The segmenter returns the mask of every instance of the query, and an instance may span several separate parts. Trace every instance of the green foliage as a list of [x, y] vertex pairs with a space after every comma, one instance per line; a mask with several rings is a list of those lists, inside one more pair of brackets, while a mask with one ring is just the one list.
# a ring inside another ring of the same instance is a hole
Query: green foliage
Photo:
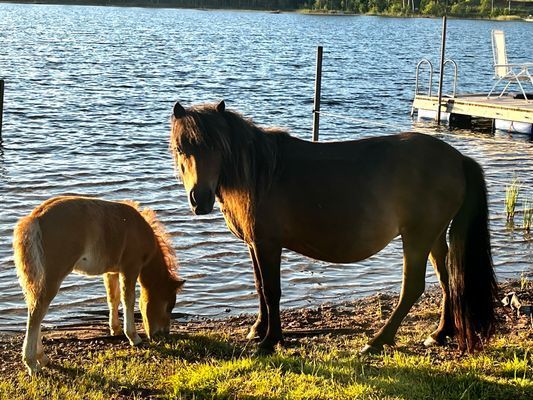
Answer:
[[[309, 6], [314, 10], [320, 12], [345, 12], [362, 14], [366, 13], [388, 15], [399, 15], [420, 14], [430, 16], [440, 16], [447, 14], [451, 16], [464, 17], [490, 17], [495, 18], [504, 15], [509, 15], [508, 4], [506, 0], [314, 0], [302, 6]], [[528, 11], [513, 7], [510, 14], [518, 15], [526, 15]], [[413, 1], [415, 10], [413, 13]]]
[[378, 14], [382, 13], [386, 10], [388, 5], [388, 1], [386, 0], [368, 0], [368, 4], [369, 12]]
[[430, 0], [426, 2], [422, 1], [421, 6], [425, 3], [421, 11], [423, 15], [440, 16], [441, 16], [445, 14], [446, 10], [445, 6], [443, 3], [439, 3], [438, 0]]
[[491, 16], [492, 0], [481, 0], [479, 9], [479, 13], [484, 16]]

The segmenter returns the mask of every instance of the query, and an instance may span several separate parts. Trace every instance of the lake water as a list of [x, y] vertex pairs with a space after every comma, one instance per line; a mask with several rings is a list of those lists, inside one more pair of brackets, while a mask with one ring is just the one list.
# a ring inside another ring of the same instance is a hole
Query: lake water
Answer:
[[[441, 21], [437, 19], [400, 19], [359, 16], [351, 17], [328, 17], [250, 12], [22, 5], [0, 4], [0, 75], [6, 82], [3, 141], [0, 153], [0, 331], [22, 330], [25, 320], [25, 307], [13, 266], [11, 245], [13, 224], [42, 201], [58, 194], [88, 194], [110, 199], [134, 199], [156, 210], [172, 235], [181, 263], [181, 275], [188, 280], [174, 311], [197, 316], [221, 316], [230, 313], [255, 312], [257, 306], [252, 271], [246, 247], [230, 234], [218, 209], [209, 216], [192, 216], [182, 187], [175, 179], [168, 147], [169, 117], [175, 99], [187, 104], [225, 99], [228, 107], [242, 112], [260, 124], [286, 126], [295, 136], [310, 138], [316, 45], [324, 45], [323, 111], [390, 124], [379, 128], [368, 123], [324, 117], [321, 122], [321, 140], [351, 139], [412, 129], [436, 134], [485, 166], [489, 187], [494, 258], [499, 279], [516, 277], [533, 269], [532, 245], [520, 232], [505, 229], [504, 190], [515, 174], [522, 182], [524, 191], [533, 197], [533, 144], [525, 138], [499, 134], [492, 136], [413, 126], [409, 114], [413, 94], [415, 65], [420, 58], [429, 57], [436, 65], [439, 53]], [[400, 288], [402, 255], [398, 240], [377, 255], [357, 264], [335, 265], [316, 261], [285, 251], [282, 266], [282, 307], [311, 306]], [[492, 84], [490, 30], [496, 28], [505, 29], [510, 59], [533, 61], [533, 27], [532, 23], [452, 20], [448, 24], [447, 56], [459, 63], [459, 92], [488, 91]], [[47, 325], [79, 322], [85, 318], [100, 317], [106, 313], [105, 292], [101, 279], [72, 275], [66, 279], [45, 320]], [[435, 282], [432, 267], [428, 267], [428, 282]]]

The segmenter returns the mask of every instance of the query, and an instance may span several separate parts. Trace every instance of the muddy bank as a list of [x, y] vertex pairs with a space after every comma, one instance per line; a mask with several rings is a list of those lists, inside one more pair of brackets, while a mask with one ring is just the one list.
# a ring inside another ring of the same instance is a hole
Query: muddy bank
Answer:
[[[282, 318], [286, 347], [324, 341], [341, 342], [345, 339], [357, 336], [362, 337], [371, 337], [383, 324], [396, 304], [398, 294], [388, 293], [379, 293], [370, 297], [337, 304], [327, 304], [312, 308], [291, 309], [282, 311]], [[105, 320], [93, 323], [76, 325], [50, 330], [43, 330], [43, 345], [53, 364], [103, 350], [128, 348], [129, 344], [124, 336], [110, 336]], [[428, 350], [421, 344], [425, 336], [434, 329], [438, 321], [441, 298], [440, 289], [435, 286], [428, 289], [406, 318], [398, 333], [409, 336], [409, 351], [426, 355]], [[223, 319], [192, 319], [185, 321], [173, 321], [171, 335], [183, 335], [201, 333], [214, 333], [226, 335], [228, 340], [245, 347], [247, 343], [245, 336], [255, 319], [255, 315], [242, 315]], [[533, 317], [504, 306], [500, 302], [497, 306], [498, 330], [499, 335], [508, 336], [510, 341], [523, 336], [533, 340]], [[22, 364], [20, 355], [24, 334], [0, 334], [0, 376], [7, 377], [14, 376], [24, 369]], [[514, 292], [524, 307], [533, 304], [533, 285], [530, 281], [523, 289], [519, 281], [500, 283], [500, 299], [510, 292]], [[453, 341], [444, 349], [434, 349], [435, 358], [448, 359], [460, 356]], [[142, 324], [138, 320], [138, 327], [142, 336]], [[142, 346], [150, 346], [145, 341]], [[246, 346], [252, 351], [254, 346]]]

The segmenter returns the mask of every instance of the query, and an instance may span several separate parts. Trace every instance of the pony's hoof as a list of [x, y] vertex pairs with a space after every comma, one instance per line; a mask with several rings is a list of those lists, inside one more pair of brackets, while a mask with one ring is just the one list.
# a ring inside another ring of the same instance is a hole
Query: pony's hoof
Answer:
[[359, 353], [360, 355], [364, 355], [379, 354], [383, 349], [383, 347], [379, 346], [375, 346], [368, 344], [361, 349]]
[[447, 344], [449, 336], [450, 337], [452, 337], [444, 334], [431, 334], [425, 339], [424, 344], [425, 347], [443, 346]]
[[262, 340], [266, 335], [266, 333], [263, 333], [258, 330], [254, 327], [252, 327], [246, 337], [246, 339], [251, 340], [257, 339]]
[[431, 336], [428, 336], [423, 343], [425, 347], [432, 347], [440, 345], [440, 343], [435, 339]]
[[122, 328], [120, 327], [116, 328], [110, 328], [110, 332], [112, 336], [120, 336], [124, 333]]
[[134, 338], [129, 338], [130, 345], [133, 346], [139, 346], [142, 342], [142, 341], [141, 337], [137, 334], [136, 335], [132, 337]]
[[254, 355], [257, 356], [261, 357], [262, 356], [267, 356], [271, 355], [275, 353], [275, 350], [273, 346], [259, 346], [257, 350], [255, 351]]
[[37, 361], [38, 364], [41, 368], [44, 367], [49, 364], [49, 357], [47, 355], [43, 354], [39, 357]]
[[26, 364], [27, 370], [29, 375], [32, 377], [39, 375], [42, 371], [42, 367], [36, 362], [35, 364]]

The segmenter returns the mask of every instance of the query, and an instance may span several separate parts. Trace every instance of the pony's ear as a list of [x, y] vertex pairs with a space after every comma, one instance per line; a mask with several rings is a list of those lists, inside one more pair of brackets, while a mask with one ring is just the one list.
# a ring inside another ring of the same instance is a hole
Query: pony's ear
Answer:
[[175, 103], [173, 110], [173, 114], [175, 118], [180, 118], [186, 115], [186, 111], [185, 110], [178, 100], [178, 102]]
[[223, 99], [222, 101], [220, 101], [216, 107], [217, 112], [223, 113], [225, 110], [225, 103]]

